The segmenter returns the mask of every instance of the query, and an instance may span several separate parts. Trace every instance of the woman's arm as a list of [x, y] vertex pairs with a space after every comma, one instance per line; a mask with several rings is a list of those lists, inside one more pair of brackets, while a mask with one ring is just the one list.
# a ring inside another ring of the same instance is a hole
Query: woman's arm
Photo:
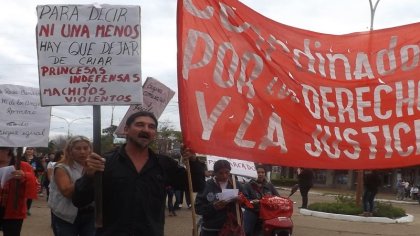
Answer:
[[58, 167], [54, 168], [54, 180], [56, 184], [58, 189], [63, 196], [67, 198], [71, 199], [72, 196], [74, 191], [74, 184], [71, 179], [68, 173], [64, 168], [62, 168]]

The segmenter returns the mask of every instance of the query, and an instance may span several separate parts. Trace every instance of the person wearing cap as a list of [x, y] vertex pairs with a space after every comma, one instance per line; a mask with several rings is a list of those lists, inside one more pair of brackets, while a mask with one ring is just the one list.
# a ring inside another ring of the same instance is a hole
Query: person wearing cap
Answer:
[[[87, 167], [82, 177], [76, 181], [72, 198], [75, 206], [81, 206], [94, 202], [94, 176], [96, 172], [102, 172], [103, 225], [95, 231], [97, 236], [113, 235], [124, 236], [138, 235], [159, 236], [164, 236], [166, 186], [171, 185], [179, 170], [177, 162], [170, 157], [154, 153], [150, 147], [157, 135], [158, 121], [152, 112], [140, 111], [128, 116], [124, 129], [126, 137], [126, 143], [117, 149], [104, 155], [104, 159], [98, 155], [92, 155], [86, 160]], [[189, 156], [185, 155], [183, 159], [188, 160]]]
[[[36, 178], [32, 167], [27, 163], [21, 161], [19, 170], [14, 169], [10, 173], [9, 180], [2, 186], [0, 186], [0, 211], [2, 215], [0, 220], [2, 229], [4, 235], [20, 235], [23, 222], [27, 215], [27, 208], [26, 204], [27, 194], [27, 189], [32, 188], [36, 185]], [[16, 162], [15, 157], [13, 152], [13, 148], [7, 147], [0, 147], [0, 168], [6, 168], [9, 166], [15, 166]]]

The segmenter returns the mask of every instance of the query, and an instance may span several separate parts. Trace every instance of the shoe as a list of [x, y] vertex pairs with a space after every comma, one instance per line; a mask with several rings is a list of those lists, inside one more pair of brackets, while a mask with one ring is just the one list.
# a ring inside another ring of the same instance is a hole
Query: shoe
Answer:
[[359, 215], [359, 216], [368, 217], [370, 216], [370, 213], [368, 212], [364, 212], [360, 214]]
[[31, 212], [29, 211], [27, 211], [27, 216], [31, 216]]
[[188, 204], [188, 209], [189, 209], [193, 206], [191, 204]]
[[182, 208], [182, 204], [178, 204], [180, 205], [177, 207]]

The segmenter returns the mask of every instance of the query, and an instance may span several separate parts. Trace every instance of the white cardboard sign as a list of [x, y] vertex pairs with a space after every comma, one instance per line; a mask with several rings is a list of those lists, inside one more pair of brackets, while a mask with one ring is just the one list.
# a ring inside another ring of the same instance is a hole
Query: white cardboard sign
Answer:
[[37, 147], [48, 146], [51, 108], [49, 107], [41, 107], [39, 93], [39, 89], [35, 88], [8, 84], [2, 84], [0, 88], [0, 146], [15, 147], [32, 146]]
[[161, 115], [171, 99], [176, 94], [171, 89], [152, 77], [148, 77], [145, 82], [143, 86], [143, 103], [136, 105], [131, 105], [119, 125], [115, 132], [118, 137], [124, 137], [124, 128], [127, 118], [132, 114], [136, 112], [143, 111], [148, 111], [153, 113], [158, 120]]
[[38, 68], [41, 96], [41, 102], [43, 106], [60, 105], [126, 105], [142, 103], [141, 52], [141, 41], [140, 6], [114, 5], [41, 5], [37, 6], [37, 12], [38, 22], [36, 30], [38, 61]]
[[230, 173], [233, 174], [247, 177], [256, 178], [257, 178], [257, 171], [256, 171], [254, 162], [247, 161], [222, 157], [214, 156], [207, 156], [207, 166], [208, 170], [213, 170], [214, 163], [218, 160], [222, 159], [230, 162], [232, 168]]

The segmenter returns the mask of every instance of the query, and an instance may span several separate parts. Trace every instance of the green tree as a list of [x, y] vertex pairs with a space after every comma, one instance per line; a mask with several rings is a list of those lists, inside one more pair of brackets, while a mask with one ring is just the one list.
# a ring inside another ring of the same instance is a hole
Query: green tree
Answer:
[[162, 154], [168, 155], [177, 158], [179, 155], [180, 145], [182, 141], [182, 134], [180, 131], [176, 131], [171, 121], [169, 120], [165, 120], [161, 122], [160, 123], [157, 138], [152, 147], [157, 153]]

